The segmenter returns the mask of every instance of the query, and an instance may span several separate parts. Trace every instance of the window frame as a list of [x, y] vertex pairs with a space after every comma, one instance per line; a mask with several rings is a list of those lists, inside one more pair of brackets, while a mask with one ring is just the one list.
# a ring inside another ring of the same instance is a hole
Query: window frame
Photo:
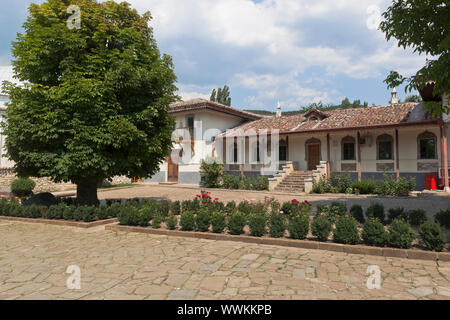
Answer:
[[[427, 131], [424, 132], [418, 135], [417, 140], [417, 156], [418, 160], [437, 160], [438, 158], [437, 141], [437, 137], [434, 133]], [[432, 157], [422, 157], [421, 142], [424, 140], [429, 140], [432, 139], [434, 143], [434, 148], [433, 153], [434, 151], [434, 156]]]
[[[356, 159], [356, 140], [354, 137], [350, 136], [345, 136], [341, 141], [341, 160], [344, 161], [355, 161]], [[353, 144], [353, 154], [351, 159], [345, 159], [345, 144], [351, 144], [349, 143]]]
[[[377, 160], [386, 161], [390, 161], [394, 160], [394, 140], [392, 136], [388, 134], [383, 134], [378, 136], [376, 141], [377, 149]], [[390, 158], [381, 158], [380, 155], [380, 142], [389, 142], [390, 144]]]

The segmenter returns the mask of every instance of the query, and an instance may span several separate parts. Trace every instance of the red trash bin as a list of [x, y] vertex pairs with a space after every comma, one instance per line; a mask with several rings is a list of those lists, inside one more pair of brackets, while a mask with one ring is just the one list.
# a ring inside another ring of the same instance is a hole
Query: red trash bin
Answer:
[[437, 174], [426, 174], [425, 177], [425, 189], [430, 190], [437, 190], [437, 178], [438, 180]]

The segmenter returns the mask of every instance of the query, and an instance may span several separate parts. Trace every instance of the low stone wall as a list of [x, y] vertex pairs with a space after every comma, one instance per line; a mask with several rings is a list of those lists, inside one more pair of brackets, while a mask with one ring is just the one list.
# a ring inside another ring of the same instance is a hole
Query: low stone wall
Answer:
[[[45, 192], [55, 192], [71, 190], [76, 190], [76, 185], [69, 182], [67, 183], [57, 183], [53, 182], [50, 178], [46, 177], [42, 178], [36, 178], [32, 177], [31, 179], [35, 181], [36, 185], [34, 189], [34, 193]], [[17, 175], [14, 173], [12, 168], [0, 168], [0, 192], [10, 192], [10, 186], [12, 181], [17, 178]], [[127, 184], [132, 182], [129, 178], [122, 176], [118, 176], [113, 178], [113, 180], [110, 184], [114, 185], [121, 184]]]

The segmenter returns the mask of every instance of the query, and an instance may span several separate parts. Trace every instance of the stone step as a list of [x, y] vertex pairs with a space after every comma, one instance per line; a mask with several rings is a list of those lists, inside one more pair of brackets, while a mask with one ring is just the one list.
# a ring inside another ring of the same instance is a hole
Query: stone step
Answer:
[[303, 186], [304, 184], [304, 182], [291, 182], [282, 181], [279, 185], [297, 186]]

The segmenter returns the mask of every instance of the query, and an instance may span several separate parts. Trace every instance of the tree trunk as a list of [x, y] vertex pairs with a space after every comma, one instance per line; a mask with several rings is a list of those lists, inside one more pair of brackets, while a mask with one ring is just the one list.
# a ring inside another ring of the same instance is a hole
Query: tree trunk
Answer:
[[76, 200], [77, 204], [82, 205], [87, 205], [91, 206], [94, 205], [98, 205], [99, 203], [97, 196], [97, 189], [98, 181], [94, 180], [89, 180], [91, 181], [85, 181], [77, 183], [77, 198]]

